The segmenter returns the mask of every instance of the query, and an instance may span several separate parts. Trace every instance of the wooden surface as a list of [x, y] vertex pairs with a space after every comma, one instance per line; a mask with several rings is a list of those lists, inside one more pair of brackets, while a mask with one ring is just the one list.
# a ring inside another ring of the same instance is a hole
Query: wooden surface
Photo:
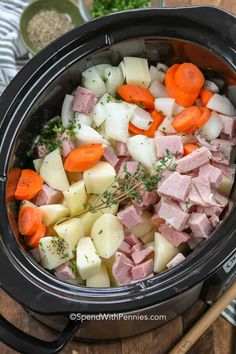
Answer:
[[[157, 354], [167, 354], [176, 342], [180, 339], [183, 334], [197, 319], [200, 315], [206, 311], [207, 307], [203, 302], [199, 301], [194, 307], [189, 310], [182, 316], [177, 318], [161, 328], [149, 332], [142, 335], [104, 344], [98, 344], [94, 343], [88, 344], [73, 342], [69, 343], [62, 353], [65, 354], [71, 354], [74, 349], [80, 354], [140, 354], [152, 353]], [[189, 352], [189, 354], [231, 354], [235, 353], [234, 343], [236, 334], [234, 328], [224, 319], [220, 316], [198, 341]], [[7, 319], [26, 332], [39, 338], [49, 340], [53, 338], [54, 333], [38, 323], [31, 316], [27, 315], [21, 307], [0, 290], [0, 313], [4, 315]], [[195, 5], [207, 4], [222, 7], [229, 11], [236, 12], [236, 0], [213, 0], [209, 1], [199, 0], [165, 0], [166, 6]], [[0, 354], [15, 354], [15, 351], [0, 343]]]

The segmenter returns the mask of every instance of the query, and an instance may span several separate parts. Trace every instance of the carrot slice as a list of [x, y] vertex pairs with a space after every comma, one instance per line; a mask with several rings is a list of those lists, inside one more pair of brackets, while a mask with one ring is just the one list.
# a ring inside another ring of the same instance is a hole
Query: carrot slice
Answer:
[[201, 115], [201, 113], [200, 109], [196, 106], [192, 106], [192, 107], [187, 108], [175, 116], [174, 121], [173, 119], [172, 125], [177, 132], [185, 132], [191, 130], [191, 128], [195, 127], [197, 122]]
[[199, 90], [198, 92], [193, 94], [187, 93], [182, 90], [176, 85], [175, 80], [175, 74], [180, 65], [181, 64], [174, 64], [167, 70], [165, 78], [165, 83], [166, 87], [169, 97], [174, 98], [178, 104], [185, 107], [192, 106], [194, 103], [199, 94]]
[[143, 87], [138, 86], [138, 85], [127, 84], [119, 87], [118, 87], [117, 91], [121, 98], [125, 101], [129, 103], [134, 103], [145, 109], [149, 110], [153, 110], [154, 108], [154, 102], [155, 98], [154, 97], [149, 90]]
[[86, 170], [92, 167], [97, 164], [103, 155], [105, 148], [100, 144], [96, 144], [92, 145], [88, 145], [79, 147], [74, 149], [67, 157], [65, 161], [64, 166], [65, 170], [69, 172], [81, 172]]
[[34, 234], [37, 230], [38, 226], [42, 223], [42, 213], [40, 209], [36, 207], [29, 206], [25, 206], [20, 209], [20, 210], [18, 218], [18, 225], [19, 231], [22, 235], [26, 236], [30, 236]]
[[164, 116], [159, 112], [155, 110], [151, 113], [153, 120], [153, 121], [148, 130], [145, 130], [138, 128], [130, 122], [129, 125], [129, 129], [132, 133], [137, 134], [145, 135], [151, 138], [154, 138], [156, 130], [157, 130], [159, 126], [162, 122], [164, 118]]
[[197, 124], [197, 128], [202, 128], [207, 122], [209, 120], [211, 116], [211, 110], [205, 107], [202, 108], [200, 108], [201, 114], [201, 115], [196, 124]]
[[45, 236], [46, 227], [42, 222], [39, 226], [38, 224], [37, 231], [31, 236], [29, 236], [26, 238], [25, 239], [26, 244], [32, 248], [34, 248], [38, 247], [40, 239]]
[[19, 179], [21, 174], [21, 169], [17, 168], [14, 168], [10, 170], [8, 175], [7, 182], [6, 191], [6, 195], [7, 201], [11, 201], [11, 200], [15, 199], [15, 192], [17, 185]]
[[200, 96], [203, 108], [204, 107], [206, 107], [208, 102], [213, 95], [214, 95], [210, 90], [202, 88], [200, 91]]
[[38, 174], [34, 171], [29, 169], [25, 169], [24, 171], [23, 169], [20, 177], [18, 181], [15, 193], [15, 198], [18, 200], [29, 200], [33, 198], [38, 194], [42, 187], [43, 183], [43, 178]]
[[198, 145], [189, 143], [190, 144], [185, 144], [184, 147], [184, 154], [185, 156], [193, 152], [194, 151], [200, 147]]
[[197, 66], [191, 63], [184, 63], [180, 65], [179, 66], [176, 71], [174, 77], [176, 85], [183, 91], [187, 93], [194, 94], [199, 93], [200, 90], [203, 85], [205, 80], [203, 75], [201, 71], [199, 70]]

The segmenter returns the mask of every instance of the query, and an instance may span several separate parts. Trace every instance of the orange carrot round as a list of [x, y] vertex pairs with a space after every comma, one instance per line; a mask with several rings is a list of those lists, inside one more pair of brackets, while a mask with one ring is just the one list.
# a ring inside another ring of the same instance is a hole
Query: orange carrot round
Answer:
[[34, 171], [29, 169], [24, 169], [26, 170], [22, 170], [21, 175], [18, 181], [15, 193], [15, 198], [18, 200], [29, 200], [33, 198], [38, 194], [42, 187], [43, 183], [43, 178], [38, 174]]
[[67, 157], [65, 161], [64, 166], [65, 170], [69, 172], [81, 172], [86, 170], [92, 167], [97, 164], [103, 155], [105, 148], [100, 144], [96, 144], [92, 145], [88, 145], [79, 147], [74, 149]]
[[7, 201], [11, 201], [11, 200], [15, 199], [15, 192], [17, 185], [19, 179], [21, 174], [21, 169], [17, 168], [14, 168], [10, 170], [8, 175], [7, 182], [6, 191], [6, 195]]
[[165, 83], [168, 94], [170, 97], [175, 99], [178, 104], [185, 107], [192, 106], [194, 103], [199, 94], [199, 92], [193, 94], [187, 93], [182, 90], [176, 85], [175, 80], [175, 74], [180, 65], [181, 64], [174, 64], [167, 70], [165, 78]]
[[37, 231], [31, 236], [26, 237], [25, 240], [26, 244], [32, 248], [34, 248], [38, 247], [40, 239], [45, 236], [46, 226], [42, 223], [37, 227]]
[[198, 68], [197, 66], [191, 63], [184, 63], [180, 65], [179, 66], [176, 71], [174, 77], [176, 85], [183, 91], [187, 93], [194, 94], [198, 94], [205, 81], [204, 77], [202, 73]]
[[154, 102], [155, 98], [154, 97], [149, 90], [143, 87], [137, 85], [127, 84], [119, 87], [118, 87], [117, 91], [120, 97], [125, 101], [129, 103], [134, 103], [143, 108], [149, 110], [153, 110], [154, 108]]
[[210, 90], [202, 88], [200, 91], [200, 96], [203, 108], [204, 107], [206, 107], [208, 102], [213, 95], [214, 95]]
[[30, 236], [34, 234], [37, 230], [38, 226], [42, 223], [42, 213], [40, 209], [36, 207], [25, 205], [27, 206], [22, 207], [20, 210], [18, 218], [18, 225], [19, 231], [22, 235], [26, 236]]
[[197, 128], [202, 128], [207, 122], [210, 118], [211, 114], [211, 110], [205, 107], [201, 108], [200, 107], [201, 115], [196, 124], [197, 124]]
[[196, 106], [192, 106], [192, 107], [187, 108], [175, 116], [174, 121], [173, 119], [172, 125], [177, 132], [185, 132], [191, 130], [191, 128], [195, 127], [197, 122], [201, 115], [201, 113], [200, 109]]
[[138, 128], [130, 122], [129, 125], [129, 129], [132, 133], [137, 134], [145, 135], [151, 138], [154, 138], [156, 130], [157, 130], [159, 126], [162, 122], [164, 118], [164, 116], [159, 112], [155, 110], [151, 112], [151, 115], [153, 119], [153, 121], [148, 130], [145, 130]]
[[189, 143], [190, 144], [185, 144], [184, 147], [184, 154], [185, 156], [193, 152], [194, 151], [200, 147], [198, 145]]

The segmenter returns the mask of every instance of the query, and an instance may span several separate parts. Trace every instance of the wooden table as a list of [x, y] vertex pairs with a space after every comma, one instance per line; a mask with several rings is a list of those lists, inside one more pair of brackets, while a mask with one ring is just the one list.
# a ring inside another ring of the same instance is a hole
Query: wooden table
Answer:
[[[119, 354], [144, 354], [148, 353], [161, 354], [167, 354], [173, 346], [182, 336], [185, 331], [206, 311], [207, 305], [200, 301], [195, 305], [182, 316], [180, 316], [163, 327], [138, 336], [116, 341], [110, 343], [98, 344], [94, 343], [88, 344], [72, 342], [63, 350], [62, 354], [71, 354], [72, 350], [76, 350], [79, 354], [108, 354], [112, 353]], [[189, 354], [233, 354], [235, 349], [233, 341], [236, 335], [234, 327], [230, 325], [227, 321], [220, 316], [198, 341], [189, 352]], [[25, 313], [21, 306], [8, 297], [4, 292], [0, 290], [0, 311], [7, 319], [26, 332], [43, 339], [50, 340], [55, 334], [37, 322], [30, 316]], [[166, 6], [197, 5], [208, 4], [222, 7], [229, 11], [236, 12], [236, 0], [212, 0], [208, 1], [200, 0], [165, 0]], [[0, 343], [0, 354], [13, 354], [17, 352]]]

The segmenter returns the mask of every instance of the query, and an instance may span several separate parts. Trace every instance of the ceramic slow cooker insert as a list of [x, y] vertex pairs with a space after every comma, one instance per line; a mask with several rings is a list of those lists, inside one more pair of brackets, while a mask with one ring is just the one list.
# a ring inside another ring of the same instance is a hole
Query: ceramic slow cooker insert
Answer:
[[[94, 64], [107, 63], [118, 65], [123, 55], [147, 57], [151, 64], [159, 61], [168, 64], [186, 61], [192, 62], [199, 66], [209, 78], [216, 77], [223, 79], [226, 85], [236, 81], [236, 20], [234, 16], [222, 10], [211, 7], [190, 8], [137, 10], [114, 14], [90, 22], [66, 34], [36, 55], [15, 78], [0, 98], [0, 270], [0, 283], [3, 289], [44, 323], [61, 331], [59, 339], [49, 344], [24, 334], [0, 316], [0, 340], [24, 353], [49, 353], [58, 351], [75, 332], [78, 338], [89, 340], [101, 340], [134, 335], [163, 324], [183, 312], [201, 297], [212, 300], [216, 299], [235, 277], [236, 227], [236, 215], [233, 193], [229, 207], [222, 222], [210, 238], [206, 240], [183, 262], [173, 269], [164, 272], [154, 277], [135, 284], [113, 288], [89, 288], [67, 284], [60, 281], [39, 266], [26, 252], [19, 239], [13, 213], [15, 205], [7, 205], [5, 198], [8, 171], [12, 168], [29, 166], [26, 153], [45, 122], [60, 113], [64, 95], [69, 92], [80, 83], [80, 74], [86, 68]], [[108, 313], [164, 314], [166, 318], [159, 321], [87, 321], [80, 326], [79, 321], [69, 321], [69, 313], [97, 314]], [[68, 323], [63, 331], [63, 326]]]

